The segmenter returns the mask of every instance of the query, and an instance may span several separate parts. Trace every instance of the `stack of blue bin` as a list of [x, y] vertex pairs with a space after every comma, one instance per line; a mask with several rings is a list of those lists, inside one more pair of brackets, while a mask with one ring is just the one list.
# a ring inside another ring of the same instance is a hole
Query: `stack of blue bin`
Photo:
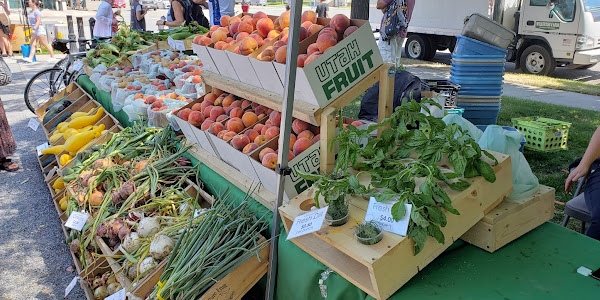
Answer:
[[459, 35], [457, 41], [452, 57], [451, 70], [451, 81], [461, 86], [456, 102], [457, 107], [465, 109], [463, 116], [474, 124], [479, 125], [483, 125], [496, 124], [501, 104], [501, 98], [503, 87], [503, 77], [505, 69], [505, 64], [506, 50], [465, 36]]

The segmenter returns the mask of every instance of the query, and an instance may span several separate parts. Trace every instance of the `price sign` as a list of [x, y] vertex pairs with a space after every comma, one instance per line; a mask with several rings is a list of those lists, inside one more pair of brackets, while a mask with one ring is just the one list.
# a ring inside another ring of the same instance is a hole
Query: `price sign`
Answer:
[[413, 205], [405, 204], [406, 208], [406, 213], [403, 219], [396, 221], [393, 218], [391, 212], [392, 206], [398, 201], [379, 202], [373, 197], [371, 197], [369, 203], [365, 218], [365, 221], [373, 221], [378, 223], [382, 228], [385, 231], [391, 232], [402, 236], [406, 236], [407, 231], [409, 222], [409, 218], [411, 211]]
[[326, 207], [298, 216], [295, 218], [289, 233], [287, 239], [288, 240], [320, 230], [324, 220], [328, 207]]
[[89, 214], [85, 212], [79, 212], [73, 211], [75, 212], [72, 212], [65, 224], [65, 226], [73, 229], [79, 231], [81, 231], [87, 220], [89, 216]]
[[171, 48], [182, 51], [185, 51], [185, 45], [183, 41], [176, 40], [172, 39], [169, 35], [168, 39], [168, 43]]
[[105, 298], [105, 300], [125, 300], [126, 298], [126, 293], [125, 289], [122, 289], [120, 290], [114, 294], [109, 296], [110, 297]]
[[80, 277], [79, 276], [75, 276], [66, 288], [64, 297], [65, 299], [75, 286], [78, 281], [78, 280]]
[[29, 127], [35, 131], [37, 131], [38, 128], [40, 124], [36, 118], [30, 118], [28, 123], [28, 127]]
[[73, 70], [76, 71], [80, 71], [83, 66], [83, 62], [78, 60], [73, 63]]
[[37, 152], [38, 156], [42, 156], [42, 155], [41, 151], [45, 149], [49, 148], [49, 143], [46, 142], [46, 143], [40, 145], [36, 147]]

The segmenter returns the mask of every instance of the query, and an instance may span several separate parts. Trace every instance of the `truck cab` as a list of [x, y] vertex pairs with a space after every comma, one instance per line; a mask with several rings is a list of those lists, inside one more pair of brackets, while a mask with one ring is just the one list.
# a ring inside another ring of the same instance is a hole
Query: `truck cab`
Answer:
[[[421, 0], [416, 2], [408, 32], [405, 48], [405, 55], [412, 59], [431, 60], [439, 49], [453, 51], [457, 35], [461, 34], [464, 19], [474, 13], [478, 13], [488, 17], [517, 33], [515, 39], [508, 49], [507, 61], [514, 61], [517, 67], [526, 73], [545, 75], [552, 73], [557, 66], [570, 66], [576, 68], [589, 68], [600, 61], [600, 0], [459, 0], [453, 1]], [[369, 20], [373, 28], [378, 28], [383, 13], [375, 8], [376, 0], [371, 0]]]

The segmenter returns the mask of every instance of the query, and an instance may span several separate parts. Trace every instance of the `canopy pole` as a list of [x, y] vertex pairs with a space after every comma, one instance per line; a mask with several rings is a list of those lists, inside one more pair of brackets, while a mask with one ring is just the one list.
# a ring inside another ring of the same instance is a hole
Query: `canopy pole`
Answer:
[[287, 47], [286, 66], [281, 122], [278, 155], [278, 164], [276, 170], [278, 174], [277, 191], [273, 215], [268, 276], [266, 299], [270, 300], [274, 299], [276, 283], [278, 260], [278, 243], [280, 231], [280, 218], [278, 209], [281, 205], [283, 200], [285, 177], [291, 173], [291, 169], [288, 166], [289, 148], [295, 89], [297, 60], [299, 49], [299, 31], [301, 20], [302, 0], [293, 0], [293, 5], [291, 6], [288, 43]]

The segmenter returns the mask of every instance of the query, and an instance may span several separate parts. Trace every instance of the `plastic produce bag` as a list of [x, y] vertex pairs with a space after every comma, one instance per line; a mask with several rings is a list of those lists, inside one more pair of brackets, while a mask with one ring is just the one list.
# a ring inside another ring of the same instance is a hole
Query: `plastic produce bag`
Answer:
[[449, 114], [442, 119], [446, 124], [450, 124], [454, 123], [461, 127], [463, 131], [467, 131], [475, 141], [479, 143], [479, 141], [483, 133], [483, 131], [478, 128], [473, 124], [469, 121], [459, 115], [455, 114]]
[[519, 151], [521, 144], [520, 144], [524, 136], [521, 132], [515, 131], [508, 131], [497, 125], [488, 126], [478, 142], [481, 148], [484, 149], [498, 152], [509, 155], [511, 158], [513, 181], [513, 191], [508, 197], [512, 199], [517, 199], [529, 196], [536, 192], [539, 186], [539, 182], [537, 178], [533, 173], [528, 163], [523, 154]]
[[149, 104], [145, 104], [143, 99], [137, 99], [133, 101], [134, 102], [124, 104], [126, 105], [121, 109], [129, 116], [129, 121], [132, 122], [141, 120], [147, 116], [147, 111], [150, 106]]
[[99, 85], [96, 86], [98, 87], [102, 90], [109, 93], [111, 92], [111, 83], [115, 81], [116, 79], [117, 78], [113, 76], [109, 76], [105, 75], [106, 76], [102, 76], [99, 80]]

